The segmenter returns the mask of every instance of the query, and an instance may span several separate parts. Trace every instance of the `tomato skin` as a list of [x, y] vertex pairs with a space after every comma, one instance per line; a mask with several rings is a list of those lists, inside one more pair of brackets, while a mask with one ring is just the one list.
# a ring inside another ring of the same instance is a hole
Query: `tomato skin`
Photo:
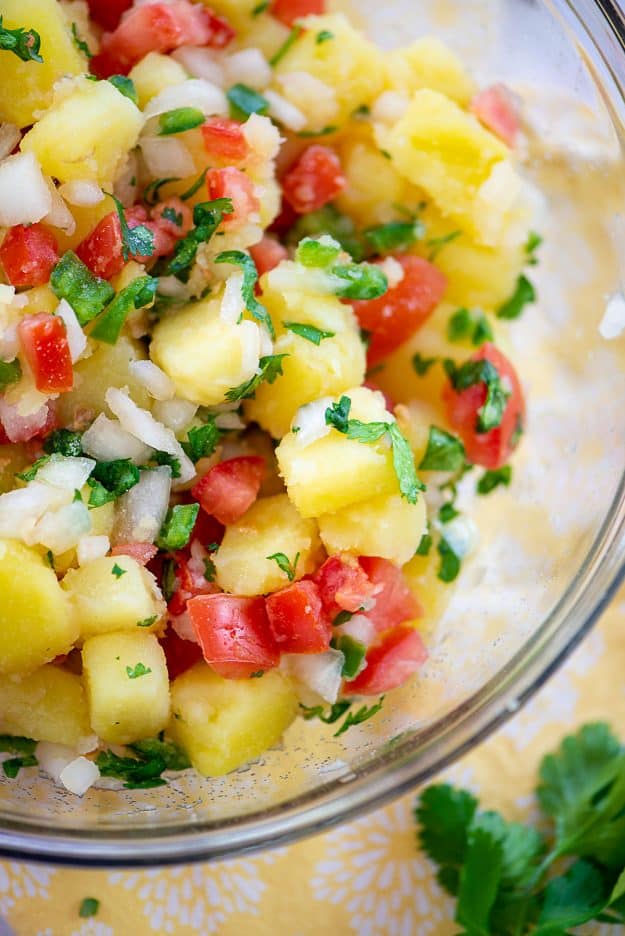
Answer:
[[158, 548], [152, 544], [146, 543], [134, 542], [125, 544], [119, 544], [111, 548], [111, 555], [115, 556], [120, 555], [128, 556], [132, 558], [141, 565], [145, 566], [154, 559], [158, 552]]
[[409, 255], [394, 255], [404, 270], [404, 278], [380, 298], [368, 300], [356, 300], [351, 303], [361, 327], [371, 334], [367, 356], [368, 366], [374, 365], [387, 356], [410, 338], [420, 328], [443, 298], [448, 280], [432, 263], [420, 257]]
[[[185, 236], [193, 228], [193, 217], [191, 208], [176, 195], [158, 203], [152, 210], [151, 215], [152, 221], [165, 233], [176, 239]], [[171, 220], [174, 215], [176, 220]]]
[[476, 95], [471, 104], [471, 110], [484, 126], [498, 137], [511, 148], [515, 146], [520, 128], [520, 124], [515, 100], [513, 94], [505, 85], [499, 83], [485, 89]]
[[230, 227], [237, 226], [246, 222], [251, 214], [259, 212], [260, 204], [254, 192], [253, 181], [244, 173], [235, 167], [229, 166], [221, 169], [211, 169], [207, 175], [207, 188], [210, 199], [231, 198], [233, 206], [233, 211], [223, 215], [224, 225]]
[[476, 428], [479, 410], [484, 403], [487, 395], [487, 387], [482, 383], [476, 384], [458, 393], [448, 381], [443, 391], [443, 399], [446, 405], [448, 418], [452, 427], [460, 436], [465, 446], [468, 460], [491, 470], [496, 470], [508, 461], [518, 442], [515, 438], [518, 428], [523, 428], [525, 417], [525, 404], [523, 392], [515, 368], [503, 353], [490, 343], [485, 343], [469, 360], [473, 361], [488, 360], [497, 370], [500, 376], [509, 386], [511, 394], [507, 401], [500, 425], [485, 433], [479, 433]]
[[265, 235], [261, 241], [249, 248], [250, 253], [258, 271], [259, 277], [273, 269], [283, 260], [288, 259], [288, 250], [273, 237]]
[[0, 247], [0, 261], [10, 284], [17, 287], [32, 287], [47, 284], [53, 268], [59, 260], [58, 244], [55, 237], [41, 224], [36, 223], [28, 226], [18, 225], [10, 228]]
[[44, 312], [25, 316], [20, 321], [18, 327], [18, 335], [24, 355], [33, 374], [37, 389], [44, 393], [60, 393], [70, 391], [73, 386], [73, 369], [65, 325], [62, 318]]
[[220, 158], [228, 162], [238, 162], [245, 159], [249, 150], [241, 124], [234, 120], [222, 117], [211, 117], [200, 128], [203, 140], [204, 147], [208, 155]]
[[202, 651], [200, 646], [194, 642], [182, 639], [170, 626], [164, 637], [159, 641], [164, 652], [169, 676], [171, 681], [189, 669], [202, 658]]
[[218, 673], [225, 678], [246, 678], [257, 672], [275, 667], [279, 661], [279, 653], [270, 630], [265, 609], [265, 600], [261, 597], [247, 598], [224, 594], [193, 597], [188, 603], [187, 608], [206, 662]]
[[421, 667], [428, 657], [427, 651], [418, 632], [408, 626], [402, 625], [387, 632], [379, 643], [369, 650], [366, 657], [367, 667], [353, 680], [344, 684], [344, 694], [378, 695], [400, 686]]
[[92, 19], [105, 29], [110, 31], [116, 28], [123, 13], [132, 6], [132, 0], [87, 0], [90, 15]]
[[255, 501], [258, 495], [265, 471], [265, 459], [260, 456], [239, 456], [222, 462], [210, 469], [207, 473], [192, 489], [192, 495], [200, 504], [203, 510], [225, 525], [236, 523]]
[[388, 560], [376, 557], [359, 557], [359, 563], [370, 581], [381, 589], [376, 595], [375, 606], [365, 613], [378, 632], [382, 632], [423, 615], [423, 608], [409, 587], [401, 569]]
[[333, 556], [327, 559], [314, 575], [312, 579], [318, 586], [321, 599], [325, 612], [332, 622], [340, 611], [345, 610], [353, 613], [367, 608], [379, 590], [377, 586], [372, 584], [362, 568], [354, 558], [348, 555], [342, 556]]
[[345, 187], [347, 183], [338, 157], [332, 149], [315, 143], [306, 149], [284, 175], [282, 182], [283, 196], [298, 214], [305, 214], [318, 210], [338, 195]]
[[318, 653], [328, 649], [332, 635], [332, 624], [325, 615], [318, 587], [312, 580], [302, 580], [268, 596], [265, 601], [269, 625], [276, 643], [282, 653]]
[[326, 7], [325, 0], [274, 0], [269, 11], [286, 26], [292, 27], [296, 19], [310, 15], [321, 15], [326, 12]]

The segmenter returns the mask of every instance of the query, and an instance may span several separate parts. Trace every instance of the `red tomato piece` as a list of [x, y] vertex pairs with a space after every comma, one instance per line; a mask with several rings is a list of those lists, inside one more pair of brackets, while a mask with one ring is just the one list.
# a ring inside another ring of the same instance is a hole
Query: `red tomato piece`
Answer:
[[478, 93], [471, 103], [471, 109], [483, 125], [497, 136], [510, 147], [514, 147], [520, 128], [518, 109], [514, 95], [505, 85], [498, 83]]
[[202, 659], [202, 650], [198, 643], [182, 639], [170, 626], [164, 637], [159, 641], [164, 652], [169, 676], [172, 681], [178, 676], [185, 672]]
[[241, 124], [232, 119], [220, 117], [208, 118], [206, 123], [200, 128], [203, 139], [204, 147], [208, 155], [222, 159], [228, 162], [239, 162], [245, 159], [249, 150]]
[[269, 11], [286, 26], [291, 27], [297, 19], [310, 15], [323, 15], [326, 11], [326, 7], [325, 0], [274, 0]]
[[92, 19], [105, 29], [111, 31], [116, 28], [123, 13], [132, 6], [132, 0], [87, 0], [90, 15]]
[[249, 248], [250, 253], [258, 271], [259, 277], [273, 269], [283, 260], [288, 259], [288, 250], [274, 238], [270, 236], [264, 236], [262, 240]]
[[266, 600], [266, 610], [272, 634], [281, 652], [290, 653], [318, 653], [328, 649], [332, 635], [332, 623], [324, 614], [322, 603], [317, 585], [312, 580], [302, 580], [268, 596]]
[[384, 693], [401, 685], [421, 667], [428, 657], [427, 651], [418, 632], [407, 626], [399, 626], [388, 632], [379, 643], [369, 650], [366, 657], [367, 666], [355, 679], [345, 684], [344, 690], [346, 694], [373, 695]]
[[[95, 275], [106, 279], [110, 279], [121, 271], [125, 263], [122, 252], [122, 241], [121, 228], [117, 212], [113, 211], [105, 216], [79, 245], [76, 249], [76, 254], [91, 271]], [[129, 228], [135, 227], [146, 224], [148, 216], [146, 210], [141, 206], [134, 206], [124, 211]]]
[[9, 283], [17, 287], [32, 287], [47, 284], [53, 268], [59, 260], [58, 246], [55, 237], [41, 224], [37, 223], [28, 226], [18, 225], [10, 228], [0, 247], [0, 259]]
[[158, 552], [157, 547], [148, 543], [132, 542], [134, 543], [121, 544], [114, 546], [111, 550], [111, 555], [115, 556], [120, 555], [128, 556], [136, 560], [140, 565], [145, 566], [154, 559]]
[[154, 223], [166, 233], [176, 239], [185, 236], [193, 228], [193, 217], [191, 208], [178, 197], [174, 196], [159, 203], [151, 210], [151, 217]]
[[203, 510], [214, 517], [223, 525], [234, 524], [251, 507], [258, 495], [265, 471], [265, 459], [260, 456], [239, 456], [222, 462], [210, 469], [207, 473], [192, 489], [192, 495], [200, 504]]
[[366, 610], [372, 604], [372, 600], [379, 591], [379, 587], [371, 583], [363, 569], [353, 557], [347, 555], [329, 557], [312, 577], [314, 582], [318, 585], [320, 595], [324, 609], [331, 621], [342, 610], [354, 613], [361, 610]]
[[458, 433], [464, 443], [468, 460], [494, 471], [507, 462], [518, 443], [520, 434], [523, 430], [525, 415], [525, 404], [523, 392], [515, 369], [509, 360], [492, 344], [486, 343], [471, 357], [471, 361], [488, 360], [496, 369], [504, 386], [510, 393], [505, 407], [500, 425], [484, 433], [480, 433], [477, 428], [478, 414], [487, 397], [486, 383], [478, 383], [458, 393], [449, 382], [442, 393], [450, 424]]
[[257, 672], [264, 671], [278, 665], [279, 653], [269, 627], [263, 597], [239, 597], [223, 594], [193, 597], [188, 603], [188, 612], [192, 622], [206, 662], [218, 673], [225, 678], [246, 678]]
[[420, 257], [409, 255], [399, 255], [394, 258], [400, 263], [404, 271], [403, 279], [378, 299], [352, 301], [352, 305], [362, 328], [371, 334], [367, 358], [369, 366], [376, 364], [409, 339], [419, 329], [441, 301], [447, 286], [447, 279], [433, 264]]
[[423, 615], [422, 607], [410, 588], [400, 568], [389, 561], [378, 557], [359, 557], [359, 563], [370, 581], [381, 589], [376, 595], [374, 607], [365, 614], [374, 625], [377, 631], [381, 632]]
[[346, 180], [338, 157], [334, 151], [328, 147], [316, 144], [307, 148], [285, 174], [282, 180], [283, 196], [298, 214], [305, 214], [318, 210], [337, 196], [346, 187]]
[[285, 236], [297, 221], [299, 216], [286, 199], [282, 198], [280, 212], [268, 228], [270, 232], [276, 234], [280, 237]]
[[211, 169], [207, 176], [207, 186], [210, 199], [230, 198], [233, 205], [233, 211], [224, 215], [224, 221], [229, 227], [245, 223], [251, 214], [259, 212], [260, 204], [254, 192], [254, 187], [250, 178], [237, 168], [229, 166], [221, 169]]
[[183, 614], [187, 609], [187, 602], [193, 597], [200, 595], [212, 594], [219, 590], [214, 583], [208, 581], [205, 575], [204, 557], [208, 557], [207, 553], [201, 551], [202, 559], [193, 558], [186, 550], [177, 552], [174, 557], [176, 565], [175, 569], [176, 589], [168, 605], [168, 609], [172, 615], [177, 616]]
[[18, 334], [22, 350], [35, 379], [35, 384], [38, 390], [45, 393], [61, 393], [71, 390], [73, 385], [73, 367], [66, 332], [65, 324], [61, 318], [47, 313], [39, 313], [23, 317], [18, 324]]
[[222, 524], [204, 511], [199, 510], [191, 538], [192, 542], [196, 540], [206, 548], [215, 543], [221, 543], [224, 533], [224, 528]]

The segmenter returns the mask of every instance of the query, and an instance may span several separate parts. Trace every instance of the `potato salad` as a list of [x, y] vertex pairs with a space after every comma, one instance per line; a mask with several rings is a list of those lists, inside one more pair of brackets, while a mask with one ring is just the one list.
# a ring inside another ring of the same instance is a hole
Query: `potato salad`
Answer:
[[536, 262], [538, 196], [517, 170], [522, 128], [519, 100], [502, 84], [479, 89], [454, 53], [436, 38], [417, 36], [405, 47], [385, 53], [331, 0], [0, 0], [0, 780], [18, 782], [23, 768], [41, 769], [78, 796], [105, 778], [139, 790], [166, 783], [167, 771], [192, 767], [205, 776], [226, 775], [276, 745], [295, 718], [321, 719], [337, 737], [394, 704], [392, 692], [428, 664], [427, 637], [477, 538], [476, 523], [457, 501], [458, 485], [482, 496], [512, 482], [511, 458], [525, 431], [524, 393], [509, 354], [508, 325], [536, 295], [524, 269]]

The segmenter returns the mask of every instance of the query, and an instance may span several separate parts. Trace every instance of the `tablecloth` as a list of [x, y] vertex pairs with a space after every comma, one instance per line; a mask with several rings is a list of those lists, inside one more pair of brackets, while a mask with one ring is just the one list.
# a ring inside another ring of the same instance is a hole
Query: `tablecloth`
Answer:
[[[436, 886], [431, 865], [416, 847], [413, 813], [416, 791], [389, 806], [325, 834], [259, 856], [210, 865], [135, 871], [82, 871], [0, 861], [0, 913], [16, 936], [128, 936], [214, 934], [221, 936], [316, 936], [320, 934], [372, 936], [446, 936], [455, 932], [452, 901]], [[544, 752], [556, 746], [566, 731], [589, 720], [608, 719], [622, 738], [625, 734], [625, 591], [621, 592], [601, 621], [547, 686], [495, 735], [444, 773], [443, 778], [477, 791], [485, 805], [503, 811], [508, 818], [527, 818], [535, 807], [532, 796], [539, 759]], [[96, 917], [81, 920], [78, 909], [84, 897], [95, 897], [101, 903]]]

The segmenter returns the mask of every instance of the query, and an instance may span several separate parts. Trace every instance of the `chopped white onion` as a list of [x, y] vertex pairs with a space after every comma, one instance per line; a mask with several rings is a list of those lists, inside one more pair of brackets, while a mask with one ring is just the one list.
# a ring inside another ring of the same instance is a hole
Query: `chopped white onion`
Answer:
[[100, 777], [100, 770], [94, 762], [83, 756], [79, 756], [70, 762], [61, 772], [59, 778], [61, 784], [70, 792], [81, 797], [87, 792]]
[[261, 161], [267, 161], [275, 158], [280, 148], [281, 138], [279, 130], [272, 122], [269, 117], [253, 113], [243, 125], [243, 134], [249, 146]]
[[198, 409], [197, 405], [189, 401], [178, 398], [166, 401], [157, 401], [153, 408], [153, 414], [158, 420], [170, 429], [177, 435], [189, 426], [196, 414]]
[[81, 326], [71, 305], [63, 298], [55, 310], [55, 314], [62, 318], [66, 326], [67, 338], [72, 362], [77, 361], [87, 348], [87, 338]]
[[105, 535], [84, 535], [78, 542], [76, 551], [79, 566], [83, 566], [99, 558], [106, 556], [110, 549], [110, 544], [109, 537]]
[[259, 330], [260, 346], [259, 353], [261, 357], [272, 355], [274, 349], [272, 340], [267, 329], [262, 323], [258, 325]]
[[137, 200], [137, 178], [139, 174], [138, 158], [134, 149], [127, 156], [123, 166], [116, 177], [114, 187], [114, 194], [121, 202], [126, 207], [131, 207]]
[[196, 632], [187, 610], [180, 615], [171, 618], [170, 621], [171, 625], [177, 636], [184, 640], [195, 643], [198, 643]]
[[59, 188], [59, 192], [67, 203], [77, 206], [93, 206], [100, 203], [105, 197], [104, 193], [100, 187], [95, 181], [89, 180], [74, 180], [63, 183]]
[[[172, 52], [170, 57], [176, 61], [191, 75], [195, 78], [207, 80], [212, 84], [220, 87], [224, 85], [224, 71], [213, 50], [201, 47], [184, 45]], [[243, 81], [242, 77], [235, 80]]]
[[3, 123], [0, 127], [0, 160], [4, 159], [10, 155], [20, 141], [21, 137], [21, 132], [18, 127], [10, 123]]
[[140, 142], [141, 149], [148, 171], [153, 178], [168, 177], [187, 177], [193, 175], [195, 171], [195, 164], [191, 154], [183, 142], [172, 137], [144, 137]]
[[[34, 481], [23, 488], [10, 491], [0, 495], [0, 537], [26, 539], [31, 533], [39, 519], [49, 510], [53, 510], [67, 502], [69, 495], [67, 491]], [[3, 554], [4, 548], [0, 543], [0, 558]]]
[[132, 401], [127, 392], [111, 386], [105, 394], [106, 403], [125, 429], [141, 441], [158, 451], [163, 451], [177, 458], [180, 463], [180, 483], [183, 484], [195, 477], [195, 467], [182, 448], [172, 431], [154, 418], [150, 412], [139, 407]]
[[324, 437], [330, 432], [331, 427], [326, 423], [325, 416], [326, 409], [333, 403], [333, 399], [328, 396], [304, 405], [297, 410], [292, 422], [292, 431], [297, 430], [297, 441], [299, 446], [303, 448]]
[[129, 369], [133, 376], [144, 386], [147, 391], [154, 399], [162, 401], [171, 400], [175, 394], [175, 385], [169, 376], [160, 368], [150, 360], [139, 360], [133, 361], [129, 364]]
[[220, 310], [220, 318], [235, 325], [241, 319], [246, 307], [242, 292], [243, 282], [243, 274], [239, 272], [233, 274], [227, 279], [221, 301]]
[[375, 627], [367, 616], [360, 614], [354, 614], [350, 619], [343, 624], [333, 629], [335, 633], [351, 637], [352, 639], [361, 643], [368, 647], [373, 642], [375, 635]]
[[317, 129], [336, 123], [339, 113], [339, 108], [335, 89], [309, 72], [303, 71], [295, 71], [276, 76], [277, 81], [284, 96], [294, 103], [306, 113], [311, 126]]
[[38, 222], [48, 214], [52, 207], [52, 198], [39, 164], [33, 153], [27, 152], [9, 156], [0, 163], [0, 225], [9, 227], [14, 225]]
[[241, 83], [258, 91], [265, 89], [272, 81], [273, 72], [265, 57], [260, 49], [252, 47], [238, 51], [224, 58], [223, 65], [227, 85]]
[[159, 295], [185, 300], [189, 300], [189, 291], [188, 286], [173, 276], [160, 276], [158, 283], [158, 291]]
[[389, 90], [381, 93], [377, 99], [373, 102], [371, 110], [371, 115], [374, 121], [392, 125], [403, 117], [410, 103], [409, 97], [401, 92]]
[[124, 429], [118, 421], [109, 419], [106, 415], [100, 414], [82, 437], [82, 446], [84, 451], [99, 461], [111, 461], [121, 459], [130, 459], [136, 464], [141, 464], [149, 460], [152, 451], [151, 447], [146, 445]]
[[37, 473], [37, 481], [46, 483], [73, 492], [82, 488], [94, 469], [96, 462], [90, 458], [71, 456], [65, 456], [55, 453], [50, 456], [47, 462], [40, 467]]
[[229, 111], [228, 101], [225, 94], [221, 88], [206, 79], [194, 78], [175, 85], [169, 86], [150, 100], [144, 111], [145, 120], [182, 107], [191, 107], [199, 109], [207, 116], [219, 115], [226, 116]]
[[260, 329], [255, 323], [248, 321], [244, 321], [238, 326], [242, 352], [241, 361], [242, 381], [249, 379], [258, 371], [260, 356]]
[[607, 340], [611, 340], [620, 336], [625, 329], [625, 296], [619, 292], [611, 296], [606, 305], [604, 314], [599, 326], [599, 331], [602, 337]]
[[38, 430], [43, 429], [49, 417], [49, 409], [47, 403], [41, 405], [35, 395], [38, 391], [33, 391], [33, 398], [39, 405], [31, 412], [20, 413], [20, 406], [27, 407], [29, 401], [25, 396], [15, 403], [11, 402], [7, 394], [0, 396], [0, 421], [10, 441], [19, 442], [26, 437], [31, 437], [37, 434]]
[[307, 690], [325, 701], [333, 704], [337, 700], [342, 681], [342, 671], [345, 659], [343, 653], [335, 649], [331, 649], [322, 653], [314, 654], [283, 654], [281, 663], [304, 690]]
[[245, 428], [245, 424], [237, 412], [232, 412], [230, 413], [223, 413], [216, 416], [215, 421], [216, 428], [227, 430], [239, 430]]
[[305, 114], [297, 107], [281, 95], [271, 90], [266, 90], [263, 94], [269, 103], [269, 114], [276, 120], [288, 129], [295, 132], [302, 130], [306, 126], [307, 118]]
[[171, 469], [167, 466], [159, 466], [158, 468], [141, 472], [140, 481], [116, 502], [116, 517], [114, 533], [115, 543], [127, 543], [132, 542], [153, 543], [161, 528], [169, 506], [171, 486]]
[[69, 763], [76, 758], [76, 751], [67, 746], [50, 742], [39, 742], [36, 750], [36, 754], [39, 767], [57, 783], [60, 781], [60, 774]]
[[404, 278], [404, 270], [401, 264], [392, 256], [388, 256], [381, 262], [378, 265], [387, 277], [389, 289], [395, 288]]
[[39, 544], [44, 546], [56, 554], [61, 554], [76, 546], [80, 539], [91, 531], [91, 519], [88, 507], [83, 501], [79, 500], [65, 505], [54, 511], [48, 511], [41, 517], [32, 530], [25, 538], [28, 545]]
[[475, 523], [471, 518], [461, 514], [445, 524], [439, 526], [440, 532], [458, 558], [463, 558], [470, 554], [476, 547], [478, 540], [478, 531]]
[[49, 225], [64, 231], [67, 235], [71, 236], [76, 231], [76, 222], [71, 212], [51, 179], [46, 178], [46, 182], [51, 198], [51, 205], [50, 209], [43, 219]]

